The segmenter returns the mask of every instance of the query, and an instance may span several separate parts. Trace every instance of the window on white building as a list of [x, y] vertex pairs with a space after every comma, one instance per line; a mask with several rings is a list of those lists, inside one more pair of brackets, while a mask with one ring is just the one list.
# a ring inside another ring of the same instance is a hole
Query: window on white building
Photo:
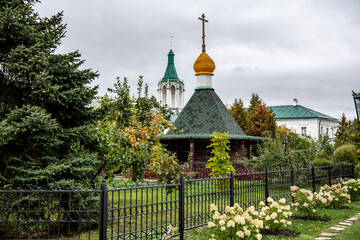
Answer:
[[301, 127], [301, 136], [306, 136], [307, 132], [307, 131], [306, 127]]
[[323, 127], [321, 127], [320, 130], [320, 134], [323, 135]]

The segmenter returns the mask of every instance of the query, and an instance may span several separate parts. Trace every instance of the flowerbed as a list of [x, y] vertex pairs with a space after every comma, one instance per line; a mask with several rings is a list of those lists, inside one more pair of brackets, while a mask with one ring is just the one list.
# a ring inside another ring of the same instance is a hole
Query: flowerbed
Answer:
[[261, 229], [266, 229], [269, 231], [274, 231], [292, 224], [293, 223], [287, 219], [293, 214], [290, 210], [290, 205], [286, 205], [286, 200], [281, 198], [279, 202], [274, 201], [271, 197], [266, 200], [270, 203], [266, 207], [264, 202], [260, 202], [261, 209], [255, 210], [254, 206], [251, 206], [244, 211], [237, 203], [233, 207], [227, 206], [224, 214], [219, 213], [216, 206], [212, 204], [210, 209], [213, 213], [213, 221], [208, 223], [208, 227], [211, 228], [212, 238], [211, 240], [218, 239], [256, 239], [258, 240], [262, 238]]
[[[335, 184], [331, 186], [325, 185], [321, 187], [319, 192], [312, 193], [310, 190], [305, 189], [301, 189], [296, 186], [291, 186], [290, 189], [296, 202], [291, 205], [295, 207], [295, 210], [308, 216], [313, 216], [316, 212], [316, 208], [333, 208], [337, 209], [342, 207], [346, 204], [351, 202], [351, 196], [358, 197], [358, 190], [360, 190], [360, 181], [358, 180], [351, 179], [347, 181], [342, 181], [342, 183]], [[348, 190], [351, 189], [351, 191]]]
[[351, 197], [351, 200], [359, 200], [360, 198], [360, 179], [351, 179], [347, 181], [341, 180], [341, 185], [347, 187], [348, 193]]

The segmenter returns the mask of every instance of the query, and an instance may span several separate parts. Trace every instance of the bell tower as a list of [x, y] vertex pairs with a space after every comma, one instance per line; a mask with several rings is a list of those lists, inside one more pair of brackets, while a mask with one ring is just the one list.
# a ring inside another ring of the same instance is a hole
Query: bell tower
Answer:
[[174, 111], [180, 112], [184, 106], [184, 82], [178, 78], [174, 63], [174, 57], [175, 55], [171, 48], [168, 54], [168, 62], [166, 70], [164, 76], [158, 83], [158, 99], [164, 107], [166, 104], [168, 108]]

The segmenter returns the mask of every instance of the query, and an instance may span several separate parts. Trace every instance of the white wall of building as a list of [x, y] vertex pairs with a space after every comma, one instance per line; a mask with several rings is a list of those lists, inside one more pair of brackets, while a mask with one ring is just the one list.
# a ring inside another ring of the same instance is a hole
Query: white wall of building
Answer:
[[283, 125], [287, 128], [292, 130], [293, 132], [297, 133], [302, 136], [305, 135], [310, 136], [315, 139], [319, 139], [319, 134], [326, 135], [327, 135], [332, 139], [334, 139], [339, 124], [337, 121], [333, 121], [325, 119], [313, 118], [315, 119], [277, 119], [276, 121], [278, 126], [282, 126]]

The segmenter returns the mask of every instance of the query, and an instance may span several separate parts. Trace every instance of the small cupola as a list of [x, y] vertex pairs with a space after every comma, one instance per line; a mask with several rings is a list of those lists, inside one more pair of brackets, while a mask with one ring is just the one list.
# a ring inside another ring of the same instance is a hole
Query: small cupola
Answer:
[[202, 52], [196, 60], [193, 67], [195, 72], [195, 75], [206, 74], [213, 75], [213, 73], [215, 69], [215, 64], [214, 62], [206, 52]]
[[209, 22], [205, 18], [204, 14], [198, 19], [202, 21], [202, 28], [203, 32], [202, 39], [203, 40], [202, 45], [202, 52], [196, 60], [193, 66], [194, 71], [197, 78], [197, 89], [202, 89], [206, 88], [208, 89], [212, 89], [212, 79], [213, 73], [215, 69], [215, 64], [213, 60], [211, 58], [206, 52], [205, 45], [205, 22]]
[[297, 98], [294, 98], [293, 102], [293, 106], [297, 106], [298, 105], [298, 101]]

